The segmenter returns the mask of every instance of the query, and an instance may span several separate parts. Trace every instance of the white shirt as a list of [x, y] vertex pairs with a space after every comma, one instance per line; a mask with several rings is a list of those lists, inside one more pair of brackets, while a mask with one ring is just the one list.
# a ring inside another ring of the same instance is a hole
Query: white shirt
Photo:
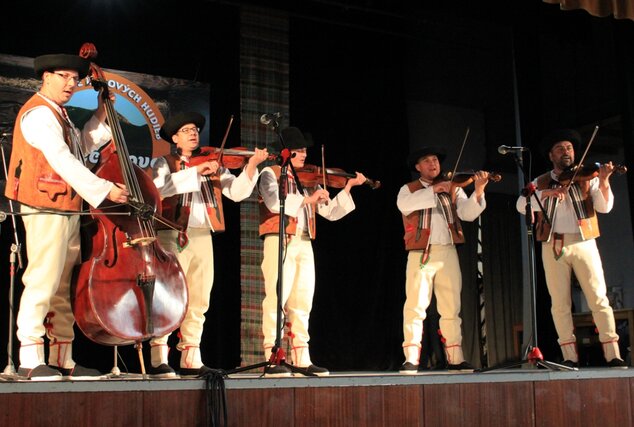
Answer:
[[[197, 228], [209, 228], [211, 223], [200, 191], [203, 178], [198, 173], [196, 168], [192, 167], [179, 171], [171, 173], [165, 158], [161, 157], [155, 163], [153, 169], [153, 180], [160, 193], [161, 197], [168, 197], [178, 194], [192, 193], [192, 197], [188, 227]], [[222, 194], [235, 202], [239, 202], [250, 196], [257, 181], [259, 174], [257, 168], [252, 179], [249, 178], [245, 167], [238, 177], [234, 175], [227, 169], [222, 169], [220, 179]], [[188, 157], [182, 156], [181, 161], [188, 161]]]
[[[407, 184], [402, 186], [397, 197], [397, 206], [401, 213], [406, 216], [416, 211], [432, 208], [431, 225], [430, 244], [438, 244], [445, 245], [452, 244], [452, 238], [447, 226], [447, 221], [443, 212], [438, 198], [434, 192], [433, 187], [421, 180], [420, 181], [424, 188], [411, 193]], [[479, 203], [474, 192], [468, 198], [465, 192], [460, 187], [456, 187], [456, 208], [458, 216], [461, 220], [469, 222], [474, 220], [483, 212], [486, 207], [486, 202], [483, 194]]]
[[[561, 234], [569, 234], [580, 233], [578, 221], [570, 195], [566, 192], [566, 196], [563, 201], [559, 201], [551, 222], [553, 232]], [[591, 197], [595, 211], [599, 213], [607, 213], [611, 211], [614, 203], [614, 197], [610, 187], [607, 201], [605, 200], [599, 186], [599, 178], [595, 177], [589, 181], [590, 186], [589, 193]], [[520, 213], [525, 214], [526, 208], [526, 197], [520, 196], [516, 203], [516, 208]], [[531, 207], [532, 211], [541, 211], [540, 207], [533, 196], [531, 203]], [[537, 190], [534, 195], [544, 204], [542, 197], [542, 190]], [[557, 176], [551, 170], [551, 178], [556, 180]], [[536, 179], [532, 184], [537, 185]]]
[[[317, 213], [321, 216], [331, 221], [338, 220], [354, 210], [355, 206], [354, 202], [350, 194], [343, 189], [327, 204], [317, 204]], [[259, 192], [265, 204], [270, 211], [274, 213], [279, 213], [280, 206], [279, 199], [279, 184], [276, 175], [270, 167], [265, 167], [260, 174]], [[285, 214], [289, 216], [297, 219], [297, 228], [296, 235], [301, 235], [307, 227], [307, 214], [306, 207], [302, 205], [305, 196], [297, 192], [287, 194], [285, 201]]]
[[[114, 184], [95, 175], [78, 159], [73, 154], [64, 140], [62, 127], [53, 112], [45, 106], [38, 106], [26, 112], [21, 119], [20, 126], [26, 142], [35, 148], [41, 151], [52, 169], [63, 179], [85, 200], [92, 206], [96, 207], [106, 198]], [[81, 132], [71, 124], [77, 138], [80, 142], [83, 153], [86, 155], [112, 139], [109, 127], [92, 116]], [[52, 106], [64, 116], [60, 107], [46, 98], [42, 97]]]

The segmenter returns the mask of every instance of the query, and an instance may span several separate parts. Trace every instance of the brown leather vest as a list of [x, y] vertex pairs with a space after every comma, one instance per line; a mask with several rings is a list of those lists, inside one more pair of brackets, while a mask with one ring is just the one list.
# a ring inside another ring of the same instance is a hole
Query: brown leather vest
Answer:
[[[421, 217], [423, 214], [424, 210], [418, 210], [406, 215], [402, 215], [404, 228], [405, 232], [404, 237], [404, 241], [406, 250], [421, 250], [428, 248], [431, 228], [422, 228], [420, 222]], [[457, 214], [455, 203], [452, 202], [451, 207], [456, 222], [449, 227], [453, 244], [460, 244], [465, 242], [465, 240], [460, 221]], [[416, 180], [407, 184], [410, 192], [414, 192], [424, 188], [420, 180]]]
[[[268, 234], [279, 234], [279, 214], [273, 212], [268, 209], [261, 196], [258, 197], [260, 215], [259, 236], [263, 237]], [[309, 233], [311, 239], [315, 239], [316, 235], [316, 220], [315, 213], [317, 208], [316, 204], [312, 204], [313, 209], [310, 210], [311, 214], [308, 219]], [[285, 231], [286, 235], [295, 235], [297, 230], [297, 218], [285, 215], [285, 220], [286, 224]], [[276, 165], [271, 167], [279, 183], [281, 172], [281, 167]], [[310, 192], [310, 188], [305, 190]]]
[[[209, 219], [211, 223], [211, 230], [215, 233], [219, 233], [225, 231], [225, 223], [222, 202], [222, 190], [219, 176], [215, 175], [210, 181], [216, 203], [215, 207], [206, 202], [206, 207]], [[186, 229], [188, 223], [190, 211], [189, 208], [184, 208], [178, 204], [181, 195], [173, 195], [162, 200], [162, 216], [169, 220], [178, 224]], [[180, 171], [182, 161], [178, 155], [174, 154], [170, 154], [164, 157], [172, 173]], [[168, 228], [157, 223], [157, 229], [166, 229]]]
[[24, 104], [17, 116], [13, 134], [13, 145], [9, 167], [5, 192], [6, 197], [32, 207], [68, 211], [80, 211], [82, 203], [82, 199], [65, 180], [64, 180], [53, 170], [40, 150], [30, 145], [25, 139], [20, 125], [22, 117], [29, 111], [38, 106], [45, 106], [53, 112], [63, 130], [64, 141], [72, 149], [71, 133], [72, 129], [56, 109], [40, 96], [36, 94]]
[[[589, 217], [584, 219], [578, 219], [579, 228], [582, 238], [586, 240], [600, 236], [598, 221], [593, 205], [592, 199], [589, 193], [590, 186], [589, 181], [582, 181], [575, 185], [579, 185], [583, 198], [583, 203], [588, 213]], [[536, 215], [536, 237], [537, 241], [549, 241], [552, 233], [552, 227], [546, 220], [542, 212], [537, 210]], [[536, 180], [536, 186], [539, 191], [548, 189], [552, 180], [550, 171], [539, 176]]]

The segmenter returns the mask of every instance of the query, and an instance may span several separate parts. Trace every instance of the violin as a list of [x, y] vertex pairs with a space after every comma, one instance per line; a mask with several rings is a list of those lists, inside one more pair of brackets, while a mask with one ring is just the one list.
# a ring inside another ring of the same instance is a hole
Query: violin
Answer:
[[[597, 162], [586, 165], [583, 164], [579, 165], [574, 165], [566, 169], [559, 175], [558, 180], [562, 185], [568, 185], [572, 182], [588, 181], [599, 175], [601, 164]], [[621, 175], [627, 172], [627, 167], [623, 165], [614, 165], [614, 173]]]
[[[432, 185], [442, 182], [450, 181], [453, 186], [464, 188], [474, 182], [476, 173], [476, 171], [465, 171], [463, 172], [444, 172], [440, 174], [433, 180]], [[493, 172], [488, 172], [488, 180], [492, 182], [497, 182], [501, 181], [502, 177], [499, 173]]]
[[[333, 188], [343, 188], [346, 186], [348, 179], [356, 177], [356, 174], [349, 173], [339, 168], [324, 168], [313, 165], [305, 165], [305, 166], [296, 170], [299, 179], [302, 184], [307, 187], [313, 187], [320, 184], [323, 184], [324, 180], [326, 185]], [[378, 189], [381, 185], [381, 181], [366, 178], [364, 184], [369, 186], [373, 189]]]
[[[248, 158], [254, 155], [256, 151], [251, 151], [244, 147], [237, 147], [229, 149], [221, 149], [217, 147], [206, 146], [204, 147], [200, 147], [200, 151], [194, 153], [190, 159], [190, 165], [195, 166], [208, 161], [216, 161], [222, 166], [228, 169], [240, 169], [244, 167], [248, 161]], [[273, 154], [269, 154], [268, 160], [274, 160], [278, 157]]]

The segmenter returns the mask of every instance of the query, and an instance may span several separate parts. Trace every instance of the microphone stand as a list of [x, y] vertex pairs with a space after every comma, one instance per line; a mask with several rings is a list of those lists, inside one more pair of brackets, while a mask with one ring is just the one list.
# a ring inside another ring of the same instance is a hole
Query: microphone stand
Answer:
[[[15, 277], [17, 269], [23, 269], [23, 262], [21, 254], [21, 245], [17, 230], [17, 225], [15, 215], [11, 215], [11, 219], [13, 227], [14, 243], [10, 246], [9, 267], [10, 276], [8, 302], [8, 317], [9, 315], [8, 328], [7, 357], [7, 364], [2, 373], [1, 377], [10, 379], [14, 379], [18, 376], [13, 359], [13, 338], [15, 326], [14, 325], [14, 301]], [[4, 145], [0, 144], [0, 149], [5, 177], [7, 176], [7, 166], [6, 157], [4, 149]], [[9, 200], [9, 206], [11, 213], [15, 212], [12, 200]], [[0, 211], [0, 223], [6, 219], [6, 214]], [[5, 134], [3, 134], [0, 143], [4, 138]]]
[[553, 370], [563, 370], [576, 371], [579, 369], [550, 361], [544, 360], [543, 355], [538, 346], [536, 308], [536, 277], [534, 233], [533, 214], [531, 200], [534, 196], [539, 208], [549, 224], [550, 220], [541, 202], [535, 193], [530, 176], [526, 174], [523, 165], [523, 160], [521, 151], [515, 151], [514, 159], [519, 171], [522, 174], [524, 186], [520, 194], [525, 197], [526, 201], [525, 212], [525, 222], [527, 238], [527, 249], [529, 273], [530, 310], [532, 331], [527, 341], [522, 360], [505, 364], [495, 367], [481, 369], [480, 372], [485, 372], [500, 369], [508, 369], [527, 364], [536, 368], [541, 367]]
[[294, 168], [291, 161], [292, 155], [286, 145], [279, 129], [279, 123], [273, 119], [270, 124], [278, 138], [282, 149], [280, 153], [281, 165], [281, 171], [278, 186], [279, 207], [278, 254], [278, 271], [276, 287], [277, 306], [276, 317], [276, 336], [269, 360], [251, 365], [234, 369], [226, 372], [226, 374], [236, 373], [263, 367], [265, 375], [271, 366], [278, 365], [285, 366], [293, 372], [300, 372], [305, 376], [317, 376], [306, 372], [293, 365], [286, 362], [286, 354], [281, 344], [281, 339], [283, 304], [282, 302], [283, 290], [283, 272], [285, 245], [285, 204], [287, 192], [288, 168], [290, 168], [295, 178], [298, 192], [304, 195], [304, 189]]

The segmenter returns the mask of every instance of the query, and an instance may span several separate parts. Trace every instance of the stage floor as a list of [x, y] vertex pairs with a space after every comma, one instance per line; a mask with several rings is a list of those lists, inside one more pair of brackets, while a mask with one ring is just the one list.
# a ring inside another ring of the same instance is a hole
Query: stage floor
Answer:
[[[432, 371], [411, 375], [403, 375], [396, 372], [336, 372], [326, 377], [263, 378], [259, 373], [234, 373], [224, 380], [228, 426], [262, 426], [285, 424], [292, 426], [524, 426], [528, 427], [547, 426], [634, 425], [634, 369], [586, 368], [575, 371], [557, 371], [529, 368], [490, 371], [483, 373], [452, 373], [445, 371]], [[210, 426], [210, 408], [218, 408], [218, 388], [210, 392], [204, 379], [144, 379], [136, 375], [93, 381], [65, 381], [45, 382], [0, 380], [0, 425], [57, 426]]]
[[[403, 386], [410, 385], [461, 384], [496, 383], [510, 382], [607, 379], [612, 378], [634, 378], [634, 369], [602, 368], [584, 368], [574, 371], [559, 371], [531, 368], [503, 369], [485, 372], [422, 371], [416, 374], [400, 374], [396, 372], [384, 371], [364, 372], [360, 371], [348, 372], [331, 372], [330, 376], [316, 377], [297, 376], [277, 378], [264, 377], [261, 373], [237, 373], [228, 375], [224, 381], [225, 389], [255, 389], [317, 387]], [[35, 381], [15, 379], [0, 375], [0, 394], [5, 393], [88, 392], [123, 391], [192, 390], [205, 389], [205, 379], [193, 378], [145, 379], [139, 374], [124, 374], [99, 380], [69, 381]]]

